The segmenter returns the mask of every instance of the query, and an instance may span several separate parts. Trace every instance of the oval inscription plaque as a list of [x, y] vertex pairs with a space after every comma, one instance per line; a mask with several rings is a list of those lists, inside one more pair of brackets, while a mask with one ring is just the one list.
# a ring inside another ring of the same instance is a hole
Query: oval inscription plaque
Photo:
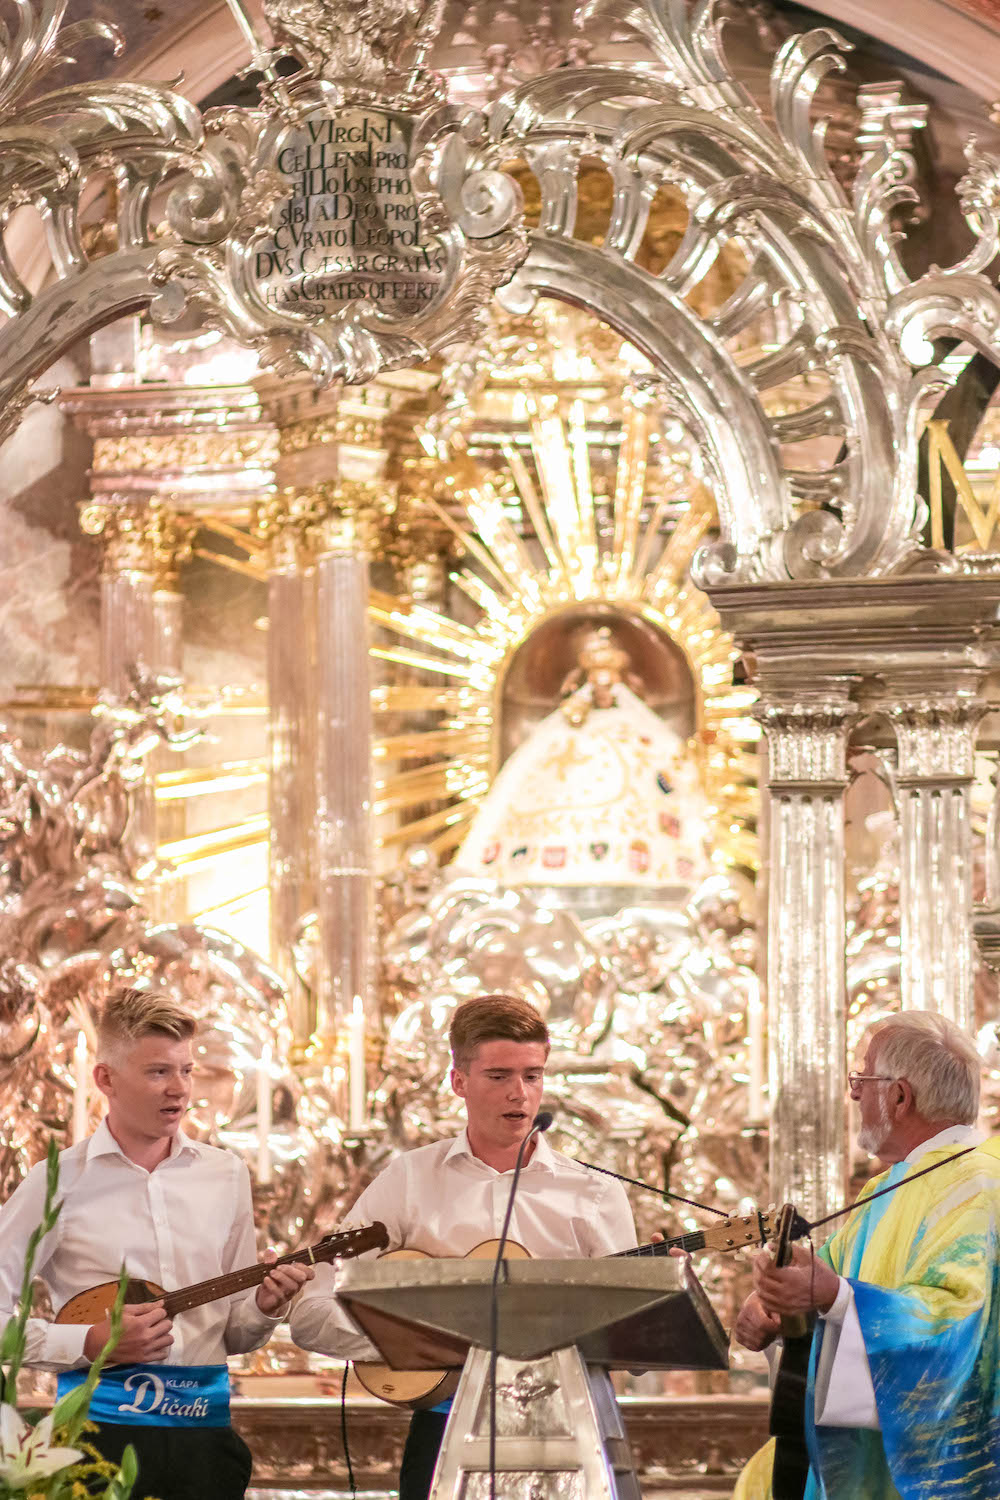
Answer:
[[354, 107], [336, 113], [316, 112], [280, 134], [272, 166], [288, 184], [290, 195], [273, 210], [270, 233], [255, 244], [254, 278], [264, 302], [275, 311], [324, 317], [343, 313], [351, 302], [364, 300], [389, 319], [407, 319], [429, 310], [446, 272], [447, 254], [438, 236], [425, 236], [411, 179], [412, 117], [403, 114]]

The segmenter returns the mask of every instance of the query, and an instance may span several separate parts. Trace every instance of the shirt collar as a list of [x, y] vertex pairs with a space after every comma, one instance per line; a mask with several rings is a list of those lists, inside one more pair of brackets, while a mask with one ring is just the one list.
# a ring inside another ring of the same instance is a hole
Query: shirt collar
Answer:
[[968, 1147], [980, 1145], [986, 1138], [983, 1132], [971, 1125], [957, 1124], [945, 1128], [913, 1149], [905, 1158], [906, 1162], [913, 1163], [920, 1159], [925, 1153], [954, 1144]]
[[[88, 1159], [117, 1154], [132, 1165], [137, 1165], [128, 1158], [111, 1132], [105, 1117], [89, 1140], [87, 1152]], [[170, 1152], [165, 1161], [173, 1160], [186, 1152], [198, 1154], [199, 1144], [179, 1130], [172, 1139]]]
[[[522, 1168], [522, 1172], [543, 1171], [554, 1174], [557, 1168], [555, 1154], [541, 1132], [535, 1138], [535, 1149], [528, 1164]], [[469, 1144], [467, 1126], [453, 1141], [445, 1154], [444, 1161], [449, 1161], [459, 1156], [465, 1156], [491, 1171], [495, 1171], [474, 1154]]]

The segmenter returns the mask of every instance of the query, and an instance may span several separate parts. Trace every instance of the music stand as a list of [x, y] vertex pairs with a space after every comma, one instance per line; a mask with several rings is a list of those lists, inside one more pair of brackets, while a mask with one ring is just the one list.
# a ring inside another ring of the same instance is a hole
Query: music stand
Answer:
[[[578, 1476], [586, 1500], [639, 1500], [639, 1489], [620, 1414], [605, 1369], [588, 1370], [588, 1363], [631, 1369], [727, 1369], [728, 1339], [687, 1261], [671, 1257], [612, 1257], [594, 1260], [508, 1260], [498, 1290], [498, 1402], [497, 1473], [552, 1475], [552, 1493], [567, 1494], [565, 1476]], [[418, 1333], [428, 1367], [449, 1368], [465, 1362], [435, 1473], [430, 1500], [470, 1500], [481, 1491], [473, 1476], [488, 1473], [488, 1403], [490, 1298], [493, 1264], [487, 1261], [422, 1259], [411, 1261], [350, 1261], [338, 1265], [336, 1292], [356, 1323], [373, 1341], [390, 1367], [413, 1368], [412, 1337]]]

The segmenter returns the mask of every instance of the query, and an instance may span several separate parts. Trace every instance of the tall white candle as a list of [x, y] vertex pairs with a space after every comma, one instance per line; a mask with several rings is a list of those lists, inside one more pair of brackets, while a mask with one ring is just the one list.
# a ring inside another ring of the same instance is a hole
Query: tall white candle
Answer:
[[78, 1033], [74, 1049], [73, 1062], [73, 1073], [74, 1083], [72, 1121], [72, 1140], [75, 1145], [88, 1135], [89, 1072], [89, 1060], [86, 1033], [81, 1029]]
[[747, 1117], [750, 1122], [760, 1122], [766, 1118], [765, 1081], [765, 1053], [764, 1014], [759, 980], [755, 976], [751, 979], [748, 989], [747, 1015], [748, 1059], [748, 1084]]
[[365, 1049], [365, 1022], [362, 1002], [360, 996], [354, 996], [352, 1011], [348, 1018], [349, 1127], [353, 1129], [361, 1129], [365, 1123], [367, 1092]]
[[271, 1068], [273, 1054], [271, 1044], [264, 1044], [257, 1073], [257, 1165], [256, 1178], [259, 1185], [269, 1185], [272, 1179], [270, 1143], [272, 1120]]

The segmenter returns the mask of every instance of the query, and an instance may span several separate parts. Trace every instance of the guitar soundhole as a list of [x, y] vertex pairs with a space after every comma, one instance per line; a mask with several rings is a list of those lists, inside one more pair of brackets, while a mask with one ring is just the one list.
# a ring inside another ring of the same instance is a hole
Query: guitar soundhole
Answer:
[[158, 1295], [144, 1281], [128, 1279], [125, 1299], [128, 1304], [147, 1304], [158, 1300]]

